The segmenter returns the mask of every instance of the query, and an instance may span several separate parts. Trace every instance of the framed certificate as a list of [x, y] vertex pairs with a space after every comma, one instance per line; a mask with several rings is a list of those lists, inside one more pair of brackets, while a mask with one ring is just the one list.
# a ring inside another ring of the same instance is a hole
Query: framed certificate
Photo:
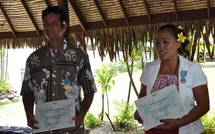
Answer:
[[179, 118], [183, 116], [188, 113], [185, 109], [185, 107], [178, 93], [177, 89], [175, 85], [172, 85], [160, 90], [141, 98], [135, 101], [135, 104], [137, 108], [137, 110], [140, 116], [144, 122], [144, 129], [147, 130], [162, 124], [160, 121], [162, 119]]
[[38, 121], [38, 125], [39, 129], [33, 129], [33, 133], [37, 133], [42, 132], [54, 130], [66, 128], [75, 126], [75, 121], [71, 118], [75, 116], [75, 100], [73, 99], [65, 99], [67, 100], [53, 101], [54, 102], [39, 103], [36, 105], [35, 118]]

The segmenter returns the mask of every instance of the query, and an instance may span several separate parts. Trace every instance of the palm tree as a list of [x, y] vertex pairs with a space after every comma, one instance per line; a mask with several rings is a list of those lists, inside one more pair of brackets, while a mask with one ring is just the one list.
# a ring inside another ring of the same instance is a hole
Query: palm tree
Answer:
[[111, 68], [110, 67], [105, 65], [106, 64], [102, 64], [101, 68], [97, 71], [98, 79], [97, 81], [100, 86], [101, 86], [102, 96], [102, 109], [100, 117], [101, 117], [101, 121], [103, 121], [104, 113], [104, 93], [106, 96], [107, 102], [107, 106], [108, 114], [109, 116], [109, 104], [108, 93], [112, 88], [112, 87], [115, 83], [115, 81], [113, 79], [114, 74], [111, 72]]

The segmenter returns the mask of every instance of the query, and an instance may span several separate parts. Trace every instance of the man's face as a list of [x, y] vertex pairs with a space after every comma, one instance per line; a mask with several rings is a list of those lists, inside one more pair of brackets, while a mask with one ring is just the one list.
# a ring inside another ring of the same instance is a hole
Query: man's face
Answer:
[[43, 22], [44, 30], [46, 37], [50, 40], [58, 40], [64, 38], [64, 33], [66, 30], [66, 25], [61, 26], [63, 25], [61, 25], [60, 16], [59, 14], [49, 13], [48, 15], [43, 18]]

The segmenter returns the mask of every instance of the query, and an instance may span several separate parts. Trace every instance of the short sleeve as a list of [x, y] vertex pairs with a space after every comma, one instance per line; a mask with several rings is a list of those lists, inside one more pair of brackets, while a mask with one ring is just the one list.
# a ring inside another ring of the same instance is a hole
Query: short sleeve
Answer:
[[84, 53], [84, 60], [82, 68], [79, 70], [78, 79], [79, 85], [80, 83], [83, 89], [84, 95], [91, 94], [95, 93], [97, 91], [93, 75], [91, 69], [90, 63], [89, 60], [88, 55]]
[[148, 74], [147, 76], [148, 72], [147, 74], [148, 70], [147, 72], [148, 68], [148, 64], [146, 64], [145, 67], [142, 72], [140, 79], [141, 84], [147, 85], [147, 78]]
[[207, 79], [202, 69], [200, 64], [193, 64], [193, 66], [191, 68], [191, 74], [192, 88], [202, 85], [208, 84], [207, 83]]
[[29, 65], [27, 60], [25, 69], [24, 78], [22, 84], [21, 91], [20, 95], [22, 96], [26, 96], [24, 95], [29, 96], [33, 96], [33, 91], [31, 81], [31, 75]]

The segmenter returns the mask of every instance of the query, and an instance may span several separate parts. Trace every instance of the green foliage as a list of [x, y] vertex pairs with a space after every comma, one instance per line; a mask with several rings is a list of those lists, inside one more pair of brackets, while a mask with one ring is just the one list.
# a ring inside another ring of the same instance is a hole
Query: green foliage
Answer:
[[7, 93], [11, 90], [11, 86], [9, 82], [5, 80], [0, 80], [0, 93]]
[[3, 53], [4, 55], [5, 49], [5, 48], [0, 48], [0, 54], [4, 56]]
[[144, 53], [144, 46], [142, 42], [140, 42], [136, 44], [134, 48], [133, 46], [130, 57], [132, 61], [141, 61], [142, 57], [143, 59]]
[[102, 64], [101, 68], [98, 70], [96, 72], [98, 76], [98, 84], [101, 85], [102, 91], [102, 93], [104, 93], [111, 90], [112, 86], [115, 85], [115, 81], [113, 79], [114, 73], [111, 69], [111, 67], [104, 64]]
[[0, 106], [3, 105], [10, 104], [11, 102], [11, 101], [7, 99], [2, 99], [4, 100], [0, 100]]
[[[121, 60], [122, 61], [118, 61], [120, 62], [110, 64], [110, 67], [112, 68], [112, 72], [113, 70], [116, 74], [116, 72], [121, 73], [129, 71], [127, 69], [126, 63], [125, 62]], [[134, 61], [133, 68], [134, 66], [134, 70], [141, 70], [144, 65], [141, 65], [143, 64], [139, 61]], [[129, 67], [131, 67], [131, 64], [129, 64]]]
[[100, 126], [101, 124], [101, 123], [100, 119], [96, 117], [96, 116], [91, 113], [88, 112], [85, 117], [84, 122], [85, 126], [88, 128], [95, 128]]
[[112, 69], [113, 70], [118, 73], [124, 72], [128, 72], [127, 71], [126, 63], [124, 61], [120, 60], [120, 61], [115, 63], [111, 63], [110, 65]]
[[128, 104], [126, 101], [122, 100], [121, 102], [115, 101], [115, 103], [114, 103], [116, 107], [116, 108], [118, 111], [119, 112], [117, 116], [115, 116], [115, 123], [117, 127], [123, 129], [127, 130], [135, 128], [136, 124], [133, 114], [134, 112], [134, 105]]
[[134, 63], [134, 68], [138, 69], [139, 70], [143, 69], [143, 68], [145, 64], [144, 62], [142, 66], [142, 63], [139, 61], [135, 62]]
[[211, 110], [205, 115], [201, 118], [201, 120], [204, 126], [205, 130], [203, 134], [214, 134], [215, 132], [215, 110], [213, 110], [215, 109]]

